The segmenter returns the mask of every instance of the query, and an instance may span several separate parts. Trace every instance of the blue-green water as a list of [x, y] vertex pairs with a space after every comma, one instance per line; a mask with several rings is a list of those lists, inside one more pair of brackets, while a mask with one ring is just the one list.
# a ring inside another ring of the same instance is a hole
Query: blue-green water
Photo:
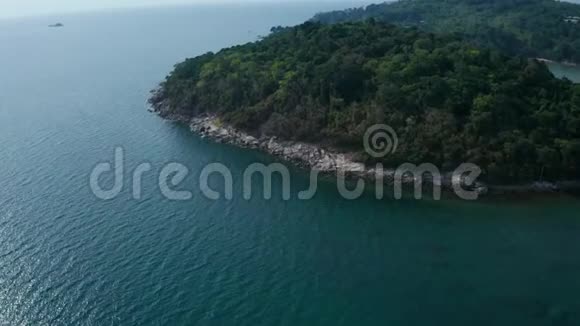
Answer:
[[575, 83], [580, 83], [580, 67], [576, 66], [565, 65], [563, 64], [553, 62], [548, 64], [549, 69], [550, 68], [552, 72], [555, 76], [560, 78], [565, 77]]
[[[313, 201], [283, 201], [277, 192], [272, 200], [256, 198], [246, 202], [240, 194], [231, 201], [205, 199], [197, 189], [197, 174], [207, 162], [224, 162], [238, 177], [249, 162], [270, 162], [265, 155], [202, 141], [185, 128], [162, 121], [146, 111], [145, 103], [148, 93], [176, 63], [185, 57], [254, 39], [274, 25], [296, 24], [320, 10], [340, 4], [292, 6], [288, 5], [180, 8], [92, 14], [0, 22], [0, 151], [1, 155], [0, 192], [0, 325], [578, 325], [580, 321], [580, 204], [575, 198], [564, 197], [516, 201], [377, 201], [370, 196], [354, 201], [342, 200], [332, 183], [323, 183]], [[194, 198], [185, 202], [168, 201], [160, 195], [155, 174], [145, 174], [143, 198], [139, 201], [132, 199], [129, 178], [120, 197], [104, 202], [92, 195], [88, 183], [90, 170], [100, 161], [112, 160], [116, 145], [125, 148], [127, 170], [149, 161], [157, 172], [165, 163], [176, 161], [189, 166], [191, 174], [182, 187], [194, 192]], [[307, 178], [303, 172], [293, 171], [296, 189], [305, 186]], [[49, 30], [46, 25], [62, 20], [66, 28]]]

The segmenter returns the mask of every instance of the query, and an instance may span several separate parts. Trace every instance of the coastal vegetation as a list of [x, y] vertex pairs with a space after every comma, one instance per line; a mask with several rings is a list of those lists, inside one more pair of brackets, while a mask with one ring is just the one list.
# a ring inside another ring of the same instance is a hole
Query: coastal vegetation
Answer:
[[313, 19], [320, 22], [331, 23], [365, 20], [371, 18], [402, 26], [416, 26], [426, 31], [438, 33], [457, 33], [464, 39], [479, 45], [498, 49], [507, 54], [515, 54], [531, 57], [545, 58], [562, 62], [580, 62], [580, 4], [549, 0], [399, 0], [399, 1], [340, 11], [319, 14]]
[[[176, 65], [149, 102], [163, 115], [192, 117], [208, 114], [219, 116], [222, 121], [251, 134], [273, 136], [283, 139], [304, 141], [358, 153], [358, 160], [368, 164], [383, 162], [387, 168], [404, 162], [437, 164], [442, 170], [454, 168], [465, 161], [482, 166], [488, 182], [513, 182], [575, 178], [580, 177], [580, 86], [554, 77], [543, 63], [520, 56], [508, 56], [497, 50], [477, 47], [455, 35], [440, 36], [413, 28], [402, 28], [372, 20], [362, 22], [327, 24], [309, 22], [290, 28], [275, 27], [270, 35], [259, 41], [188, 59]], [[378, 123], [387, 124], [397, 132], [399, 139], [398, 151], [378, 160], [369, 156], [363, 150], [362, 138], [368, 127]]]

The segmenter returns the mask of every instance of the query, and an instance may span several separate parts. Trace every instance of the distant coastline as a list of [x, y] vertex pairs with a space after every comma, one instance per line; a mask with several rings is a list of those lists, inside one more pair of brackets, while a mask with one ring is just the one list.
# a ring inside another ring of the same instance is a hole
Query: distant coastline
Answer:
[[578, 67], [578, 64], [573, 62], [565, 61], [560, 62], [544, 58], [535, 58], [537, 61], [545, 63], [553, 63], [571, 67]]
[[[312, 17], [313, 21], [330, 24], [359, 21], [373, 19], [405, 27], [413, 26], [437, 34], [451, 34], [458, 33], [479, 46], [497, 49], [505, 54], [527, 56], [531, 53], [541, 58], [549, 58], [563, 64], [580, 63], [580, 51], [574, 45], [578, 37], [575, 31], [580, 23], [580, 7], [579, 2], [534, 0], [504, 1], [477, 1], [401, 0], [356, 8], [320, 13]], [[530, 21], [534, 24], [522, 24], [523, 21]]]

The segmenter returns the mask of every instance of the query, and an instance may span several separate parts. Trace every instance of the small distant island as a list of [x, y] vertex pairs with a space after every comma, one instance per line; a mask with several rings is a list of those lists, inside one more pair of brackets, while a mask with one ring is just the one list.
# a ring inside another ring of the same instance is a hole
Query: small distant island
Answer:
[[56, 28], [63, 27], [65, 26], [61, 23], [55, 23], [57, 24], [52, 24], [47, 27]]
[[[446, 172], [465, 162], [475, 163], [484, 169], [486, 183], [498, 185], [544, 184], [548, 181], [554, 182], [544, 190], [557, 189], [561, 183], [580, 179], [580, 85], [555, 78], [544, 63], [521, 56], [509, 56], [501, 51], [479, 47], [456, 35], [427, 33], [416, 28], [402, 28], [372, 20], [332, 24], [312, 22], [289, 28], [275, 27], [271, 34], [260, 41], [205, 54], [178, 64], [150, 99], [150, 105], [163, 117], [188, 123], [193, 130], [223, 142], [265, 150], [272, 154], [297, 158], [307, 167], [332, 171], [338, 162], [348, 167], [357, 162], [367, 166], [380, 163], [389, 168], [408, 162], [418, 164], [430, 161]], [[362, 141], [365, 130], [374, 124], [388, 124], [399, 134], [398, 151], [379, 160], [364, 152]], [[297, 143], [316, 146], [293, 146]], [[336, 156], [337, 151], [348, 156]]]

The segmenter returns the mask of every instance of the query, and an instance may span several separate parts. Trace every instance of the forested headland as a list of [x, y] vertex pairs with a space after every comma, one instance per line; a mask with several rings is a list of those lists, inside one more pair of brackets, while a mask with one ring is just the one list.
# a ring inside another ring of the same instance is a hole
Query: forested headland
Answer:
[[191, 117], [207, 114], [217, 115], [226, 123], [254, 134], [315, 143], [357, 152], [361, 161], [370, 164], [378, 161], [364, 153], [362, 139], [367, 127], [379, 123], [390, 125], [399, 135], [399, 147], [397, 152], [379, 160], [387, 167], [405, 162], [438, 164], [442, 170], [452, 169], [464, 162], [476, 163], [483, 168], [488, 181], [501, 183], [576, 178], [580, 177], [580, 86], [554, 77], [543, 63], [520, 56], [508, 56], [497, 50], [477, 47], [455, 35], [440, 36], [413, 28], [402, 28], [371, 20], [363, 22], [325, 24], [310, 22], [294, 27], [272, 29], [272, 33], [262, 40], [189, 59], [177, 65], [150, 100], [151, 104], [165, 115], [173, 114]]

